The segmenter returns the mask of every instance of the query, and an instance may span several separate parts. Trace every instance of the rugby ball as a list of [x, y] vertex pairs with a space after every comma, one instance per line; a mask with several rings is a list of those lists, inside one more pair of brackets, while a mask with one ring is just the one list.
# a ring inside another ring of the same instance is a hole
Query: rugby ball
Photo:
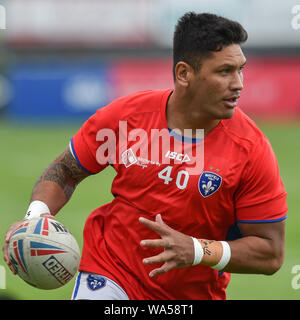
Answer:
[[44, 217], [40, 217], [26, 220], [15, 230], [10, 239], [8, 249], [9, 258], [12, 265], [19, 277], [29, 284], [37, 288], [44, 289], [55, 289], [64, 285], [72, 279], [78, 269], [80, 260], [80, 250], [76, 240], [73, 235], [69, 232], [65, 226], [56, 220]]

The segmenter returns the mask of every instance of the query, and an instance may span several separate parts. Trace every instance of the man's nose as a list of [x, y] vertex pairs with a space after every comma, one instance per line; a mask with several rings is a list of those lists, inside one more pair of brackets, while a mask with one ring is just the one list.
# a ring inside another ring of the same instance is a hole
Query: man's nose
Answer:
[[234, 91], [240, 91], [242, 90], [244, 86], [243, 85], [243, 77], [242, 73], [238, 72], [236, 73], [235, 73], [233, 78], [230, 84], [230, 89]]

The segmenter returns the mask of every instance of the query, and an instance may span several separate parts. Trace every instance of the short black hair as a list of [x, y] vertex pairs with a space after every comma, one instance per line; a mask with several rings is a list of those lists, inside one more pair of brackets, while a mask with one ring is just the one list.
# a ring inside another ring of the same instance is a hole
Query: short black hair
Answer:
[[213, 51], [221, 51], [223, 47], [233, 44], [240, 44], [245, 42], [248, 37], [246, 30], [242, 27], [240, 23], [228, 19], [214, 14], [206, 13], [197, 14], [194, 12], [188, 12], [179, 19], [175, 29], [173, 41], [173, 75], [175, 81], [175, 70], [176, 64], [180, 61], [187, 62], [197, 73], [200, 69], [203, 58], [208, 58]]

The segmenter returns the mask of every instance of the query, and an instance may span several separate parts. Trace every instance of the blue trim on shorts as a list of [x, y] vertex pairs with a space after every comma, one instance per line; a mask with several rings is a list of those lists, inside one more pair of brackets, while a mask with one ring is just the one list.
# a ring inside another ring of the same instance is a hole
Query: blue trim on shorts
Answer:
[[287, 215], [284, 216], [284, 217], [276, 219], [262, 220], [237, 220], [238, 223], [264, 223], [277, 222], [282, 221], [286, 219]]
[[70, 141], [71, 143], [71, 147], [75, 158], [78, 164], [81, 168], [83, 170], [89, 174], [92, 175], [93, 175], [95, 174], [91, 172], [84, 168], [80, 162], [76, 154], [73, 143], [73, 136]]
[[72, 296], [72, 300], [75, 300], [76, 296], [77, 296], [80, 284], [80, 283], [82, 272], [80, 271], [77, 277], [76, 284], [73, 297]]

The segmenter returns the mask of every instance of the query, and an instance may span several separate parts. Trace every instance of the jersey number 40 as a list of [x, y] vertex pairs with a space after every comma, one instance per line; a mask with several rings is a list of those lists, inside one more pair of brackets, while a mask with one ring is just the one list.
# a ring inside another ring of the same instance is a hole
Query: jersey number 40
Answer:
[[[186, 188], [188, 183], [189, 178], [189, 174], [188, 172], [184, 170], [179, 170], [176, 177], [176, 187], [182, 190]], [[169, 184], [173, 179], [171, 176], [173, 167], [172, 166], [168, 166], [166, 167], [158, 173], [158, 177], [163, 180], [164, 180], [164, 184]]]

